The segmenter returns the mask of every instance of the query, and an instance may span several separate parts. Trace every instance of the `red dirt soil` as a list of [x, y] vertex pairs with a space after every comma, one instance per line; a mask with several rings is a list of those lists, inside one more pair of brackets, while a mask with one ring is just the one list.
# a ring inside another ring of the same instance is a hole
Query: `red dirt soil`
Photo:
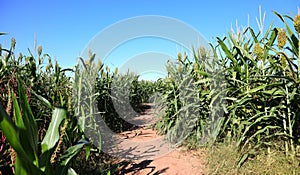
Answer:
[[[119, 169], [120, 174], [133, 175], [192, 175], [200, 175], [204, 174], [205, 162], [204, 164], [203, 158], [204, 154], [200, 151], [183, 150], [185, 148], [178, 148], [172, 149], [165, 145], [158, 147], [158, 144], [155, 143], [153, 147], [155, 147], [154, 152], [158, 150], [155, 154], [155, 156], [148, 156], [140, 157], [136, 160], [131, 160], [127, 161], [124, 159], [121, 161], [127, 162], [122, 165]], [[157, 140], [162, 139], [163, 136], [158, 135], [156, 131], [152, 129], [148, 129], [144, 127], [131, 131], [128, 131], [121, 133], [121, 137], [125, 140], [124, 144], [120, 144], [122, 149], [131, 148], [130, 143], [138, 143], [142, 145], [140, 149], [139, 147], [136, 152], [142, 156], [148, 151], [143, 148], [147, 147], [147, 143], [153, 140]], [[149, 108], [139, 117], [149, 121], [150, 118], [154, 118], [151, 112], [153, 110]]]

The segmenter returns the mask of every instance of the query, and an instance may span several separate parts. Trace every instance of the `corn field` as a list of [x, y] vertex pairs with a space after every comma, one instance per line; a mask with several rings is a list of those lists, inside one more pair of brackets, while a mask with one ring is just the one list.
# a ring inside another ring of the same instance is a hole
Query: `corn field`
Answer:
[[[300, 108], [299, 104], [300, 98], [300, 57], [300, 16], [292, 17], [284, 16], [274, 12], [285, 28], [279, 28], [270, 24], [265, 32], [248, 27], [236, 33], [231, 32], [224, 38], [217, 37], [217, 44], [207, 48], [193, 49], [192, 56], [185, 53], [179, 53], [177, 60], [169, 61], [166, 65], [168, 76], [154, 82], [150, 81], [139, 80], [139, 76], [129, 72], [125, 74], [119, 73], [117, 68], [113, 71], [100, 61], [96, 61], [96, 55], [90, 52], [88, 59], [80, 58], [77, 64], [72, 68], [64, 69], [47, 54], [43, 54], [41, 45], [37, 49], [34, 55], [29, 50], [29, 57], [21, 54], [17, 57], [14, 52], [16, 41], [13, 37], [10, 48], [3, 48], [0, 44], [0, 137], [0, 171], [4, 174], [70, 174], [85, 173], [80, 167], [85, 166], [73, 160], [88, 160], [97, 141], [97, 151], [101, 153], [102, 139], [101, 133], [97, 129], [97, 117], [101, 117], [113, 132], [121, 132], [135, 126], [128, 121], [132, 115], [141, 111], [142, 103], [151, 102], [156, 103], [159, 120], [154, 127], [162, 134], [166, 134], [170, 142], [179, 145], [188, 143], [191, 147], [212, 145], [216, 143], [229, 142], [235, 143], [239, 150], [248, 152], [239, 160], [241, 166], [250, 154], [260, 149], [265, 149], [269, 152], [273, 149], [284, 151], [286, 155], [296, 159], [300, 153]], [[99, 140], [91, 140], [84, 132], [89, 129], [93, 129]], [[78, 157], [83, 151], [84, 157]], [[67, 76], [68, 72], [75, 76]], [[109, 169], [102, 172], [110, 173]]]
[[[160, 131], [174, 137], [179, 137], [176, 131], [181, 122], [180, 113], [184, 113], [185, 116], [198, 114], [197, 118], [193, 117], [194, 121], [192, 131], [189, 135], [193, 143], [210, 144], [216, 142], [234, 142], [240, 150], [257, 150], [262, 148], [283, 150], [288, 155], [295, 156], [299, 154], [299, 99], [299, 51], [299, 15], [294, 18], [283, 16], [275, 12], [274, 13], [286, 28], [278, 28], [270, 25], [265, 33], [255, 31], [249, 27], [238, 33], [231, 32], [224, 38], [217, 38], [218, 44], [209, 50], [201, 48], [190, 58], [186, 55], [179, 54], [176, 62], [168, 65], [168, 76], [165, 81], [164, 103], [167, 105], [166, 114], [156, 126]], [[184, 75], [183, 71], [193, 76], [193, 88], [189, 95], [179, 95], [180, 88], [186, 82], [181, 78], [173, 78]], [[199, 100], [193, 101], [193, 105], [185, 102], [192, 96], [198, 96]], [[217, 62], [213, 59], [213, 63], [205, 60], [217, 57]], [[246, 154], [242, 160], [243, 161], [250, 155]], [[288, 25], [292, 22], [294, 29]], [[209, 138], [203, 142], [203, 137]]]

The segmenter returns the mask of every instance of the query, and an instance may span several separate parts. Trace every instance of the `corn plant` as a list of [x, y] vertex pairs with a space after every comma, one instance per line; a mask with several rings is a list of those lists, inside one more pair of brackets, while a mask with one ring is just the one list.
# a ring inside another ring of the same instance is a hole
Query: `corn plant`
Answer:
[[[191, 105], [198, 108], [192, 111], [199, 111], [197, 123], [195, 128], [192, 133], [198, 141], [207, 134], [216, 140], [222, 140], [226, 139], [236, 142], [238, 147], [242, 149], [255, 149], [267, 147], [270, 152], [271, 147], [280, 148], [280, 141], [284, 142], [284, 149], [287, 154], [295, 154], [295, 143], [299, 141], [298, 135], [299, 129], [299, 106], [296, 104], [299, 99], [299, 33], [299, 15], [294, 19], [288, 16], [282, 16], [278, 13], [274, 12], [284, 24], [285, 29], [280, 28], [270, 25], [264, 34], [262, 30], [257, 33], [250, 27], [244, 29], [235, 33], [230, 33], [226, 38], [217, 38], [218, 42], [217, 46], [212, 46], [213, 55], [220, 60], [213, 59], [214, 63], [203, 61], [205, 57], [204, 50], [200, 48], [198, 53], [194, 55], [193, 61], [179, 55], [177, 63], [168, 64], [168, 77], [164, 80], [165, 86], [165, 102], [167, 107], [165, 111], [165, 115], [156, 126], [164, 133], [170, 133], [175, 129], [180, 117], [180, 112], [184, 111]], [[186, 103], [184, 98], [180, 97], [180, 89], [185, 81], [183, 72], [187, 72], [193, 76], [195, 82], [192, 94], [199, 97], [198, 101]], [[217, 116], [225, 111], [225, 116], [216, 122], [212, 116]], [[294, 24], [296, 33], [290, 28], [286, 20], [291, 20]], [[212, 106], [216, 105], [218, 101], [217, 110], [211, 110]], [[215, 125], [209, 130], [204, 128], [212, 124]], [[209, 117], [211, 121], [207, 120]]]
[[[53, 66], [51, 57], [47, 54], [43, 54], [41, 45], [37, 49], [36, 54], [34, 54], [29, 50], [29, 56], [24, 55], [20, 52], [19, 56], [15, 56], [14, 49], [17, 41], [13, 38], [11, 40], [11, 45], [10, 49], [7, 49], [0, 47], [0, 55], [1, 59], [0, 66], [0, 98], [1, 96], [0, 104], [5, 108], [7, 113], [11, 116], [13, 116], [12, 94], [18, 97], [18, 89], [17, 76], [22, 78], [30, 107], [35, 116], [37, 122], [39, 134], [38, 139], [42, 140], [46, 133], [46, 129], [50, 124], [52, 113], [52, 108], [48, 106], [49, 105], [43, 102], [45, 98], [51, 105], [60, 105], [63, 103], [67, 108], [69, 113], [72, 113], [72, 108], [70, 99], [71, 95], [70, 78], [66, 75], [65, 71], [73, 71], [70, 69], [62, 69], [56, 61]], [[65, 135], [68, 135], [62, 140], [60, 140], [60, 145], [71, 145], [79, 141], [75, 131], [77, 126], [76, 125], [77, 121], [75, 117], [71, 117], [63, 124], [67, 126]], [[14, 164], [14, 151], [8, 143], [6, 143], [6, 138], [1, 132], [3, 139], [2, 145], [4, 148], [2, 152], [3, 162], [2, 167], [4, 168]], [[44, 63], [46, 59], [48, 62]], [[61, 144], [62, 141], [65, 144]]]
[[110, 72], [109, 66], [105, 68], [99, 71], [99, 76], [96, 83], [96, 91], [99, 95], [97, 97], [97, 104], [98, 110], [102, 113], [101, 115], [104, 121], [109, 128], [116, 132], [124, 131], [123, 130], [134, 127], [134, 124], [130, 123], [130, 119], [136, 115], [141, 111], [141, 103], [146, 101], [148, 97], [146, 93], [153, 90], [147, 90], [145, 86], [146, 86], [144, 81], [138, 81], [139, 76], [128, 72], [124, 74], [119, 74], [117, 67], [114, 72]]
[[[98, 72], [102, 69], [103, 66], [101, 62], [97, 62], [97, 66], [94, 61], [95, 55], [90, 52], [90, 59], [86, 61], [79, 57], [79, 61], [80, 61], [77, 65], [75, 72], [75, 76], [73, 84], [73, 104], [75, 112], [75, 116], [77, 116], [80, 129], [82, 133], [92, 133], [96, 135], [92, 138], [97, 138], [96, 140], [92, 140], [98, 145], [101, 151], [101, 134], [97, 122], [99, 116], [99, 112], [96, 105], [97, 101], [97, 97], [99, 93], [95, 91], [96, 84], [98, 76]], [[86, 136], [89, 137], [91, 136]]]
[[[117, 109], [119, 103], [124, 103], [128, 106], [131, 100], [130, 93], [126, 93], [131, 89], [131, 82], [128, 82], [125, 90], [123, 90], [124, 94], [119, 94], [119, 88], [124, 87], [126, 82], [130, 80], [129, 77], [122, 77], [118, 75], [118, 68], [111, 74], [110, 69], [107, 65], [106, 68], [101, 70], [96, 82], [96, 92], [100, 94], [97, 98], [97, 109], [102, 113], [101, 116], [106, 125], [114, 132], [119, 132], [123, 130], [127, 127], [133, 126], [124, 120], [125, 116], [119, 116], [122, 115], [130, 115], [127, 113], [118, 113], [118, 108]], [[122, 107], [126, 105], [122, 105]], [[123, 109], [119, 109], [121, 111]]]
[[[231, 141], [236, 141], [238, 147], [242, 149], [250, 149], [254, 150], [265, 147], [270, 151], [271, 148], [281, 149], [280, 141], [284, 142], [284, 150], [288, 156], [290, 154], [295, 155], [295, 142], [298, 142], [299, 122], [299, 107], [296, 102], [299, 101], [299, 76], [298, 70], [299, 66], [295, 64], [299, 59], [299, 38], [292, 30], [287, 23], [285, 18], [294, 20], [287, 16], [282, 17], [279, 13], [274, 12], [285, 25], [285, 29], [275, 27], [271, 24], [265, 33], [260, 32], [256, 33], [251, 27], [246, 28], [243, 33], [237, 34], [231, 33], [226, 37], [222, 39], [218, 37], [218, 47], [222, 52], [221, 56], [223, 65], [225, 70], [226, 83], [227, 113], [222, 132], [223, 137], [230, 138]], [[241, 158], [239, 165], [248, 158], [249, 154], [247, 154]]]
[[[60, 125], [62, 121], [67, 119], [67, 113], [65, 109], [56, 107], [54, 109], [49, 127], [41, 143], [38, 140], [38, 132], [36, 120], [29, 105], [25, 90], [20, 80], [18, 82], [19, 101], [17, 97], [12, 93], [14, 122], [2, 106], [0, 106], [1, 117], [0, 128], [5, 135], [7, 140], [16, 152], [15, 174], [64, 174], [68, 173], [72, 174], [76, 174], [74, 170], [70, 167], [70, 162], [77, 154], [88, 142], [84, 141], [81, 141], [77, 144], [67, 149], [66, 153], [57, 158], [56, 154], [58, 143], [61, 138], [59, 131]], [[45, 103], [48, 100], [44, 100]]]
[[215, 60], [210, 57], [210, 53], [202, 47], [197, 51], [193, 50], [193, 58], [189, 59], [186, 53], [183, 57], [180, 53], [176, 62], [170, 62], [167, 66], [168, 76], [165, 80], [166, 85], [164, 87], [164, 98], [163, 102], [166, 106], [165, 115], [156, 125], [159, 130], [163, 133], [167, 133], [170, 141], [174, 143], [175, 142], [182, 143], [183, 140], [188, 137], [192, 137], [196, 139], [197, 144], [201, 143], [202, 144], [210, 143], [214, 142], [219, 134], [222, 108], [221, 104], [222, 100], [218, 99], [216, 95], [221, 93], [220, 89], [215, 87], [222, 87], [222, 81], [217, 80], [219, 70]]

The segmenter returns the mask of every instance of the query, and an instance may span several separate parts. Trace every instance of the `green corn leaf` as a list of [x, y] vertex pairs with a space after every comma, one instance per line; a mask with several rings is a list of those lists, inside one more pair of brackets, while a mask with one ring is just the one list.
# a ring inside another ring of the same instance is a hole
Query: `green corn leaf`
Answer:
[[275, 96], [278, 95], [283, 96], [284, 95], [284, 91], [277, 89], [271, 89], [273, 90], [262, 91], [263, 95], [264, 94]]
[[233, 45], [232, 47], [237, 47], [238, 45], [237, 41], [236, 40], [233, 36], [233, 35], [229, 33], [229, 35], [228, 35], [230, 40]]
[[15, 93], [12, 93], [13, 105], [14, 114], [15, 122], [16, 126], [20, 129], [26, 130], [24, 129], [26, 129], [24, 124], [23, 119], [19, 105], [17, 100], [14, 94]]
[[86, 149], [85, 153], [86, 151], [86, 158], [85, 156], [86, 160], [87, 161], [90, 155], [91, 150], [92, 146], [90, 143], [89, 145], [87, 145]]
[[265, 43], [265, 40], [268, 40], [268, 37], [273, 27], [273, 21], [269, 26], [263, 37], [260, 42], [263, 43]]
[[53, 174], [53, 167], [51, 163], [50, 164], [51, 157], [55, 148], [55, 146], [57, 143], [59, 139], [59, 127], [61, 123], [66, 117], [66, 110], [61, 108], [58, 108], [56, 107], [53, 112], [51, 121], [45, 136], [41, 144], [42, 151], [42, 155], [40, 157], [40, 167], [41, 167], [46, 170], [44, 171], [48, 174]]
[[206, 71], [196, 70], [196, 72], [200, 75], [205, 77], [209, 76], [209, 73], [205, 72]]
[[255, 43], [258, 43], [258, 35], [260, 34], [255, 35], [255, 34], [252, 28], [250, 27], [249, 26], [246, 30], [246, 31], [249, 30], [252, 36], [252, 38], [253, 38]]
[[33, 94], [47, 107], [51, 109], [52, 109], [52, 106], [50, 102], [45, 98], [40, 95], [39, 96], [36, 92], [32, 91]]
[[53, 112], [51, 121], [45, 136], [41, 144], [42, 148], [42, 153], [44, 153], [47, 151], [51, 150], [55, 146], [59, 139], [59, 127], [61, 123], [65, 118], [66, 120], [66, 110], [62, 108], [55, 107], [54, 111]]
[[223, 41], [224, 40], [221, 40], [218, 36], [217, 38], [218, 42], [220, 45], [222, 49], [228, 58], [232, 60], [232, 61], [236, 63], [236, 60], [233, 55], [229, 50], [228, 48]]
[[264, 85], [261, 85], [248, 91], [247, 91], [243, 94], [241, 95], [243, 96], [247, 94], [250, 94], [261, 90], [267, 87], [269, 85], [265, 84], [262, 84]]
[[215, 58], [217, 57], [217, 51], [215, 47], [214, 47], [212, 43], [209, 43], [209, 45], [211, 49], [213, 52], [212, 56]]
[[241, 57], [242, 58], [243, 58], [242, 62], [247, 65], [249, 64], [246, 64], [245, 60], [246, 62], [246, 60], [243, 59], [245, 59], [251, 60], [253, 63], [252, 57], [247, 50], [246, 50], [240, 46], [235, 46], [235, 48], [238, 52]]
[[[28, 101], [26, 94], [26, 91], [21, 80], [19, 78], [18, 81], [18, 85], [19, 99], [19, 103], [21, 107], [23, 113], [22, 118], [23, 116], [24, 127], [24, 131], [23, 129], [21, 133], [20, 131], [20, 139], [23, 146], [30, 158], [36, 162], [37, 164], [38, 159], [37, 154], [38, 138], [38, 134], [37, 125], [29, 104]], [[22, 116], [17, 116], [20, 117]]]
[[264, 49], [264, 53], [263, 57], [266, 58], [267, 58], [267, 57], [269, 54], [270, 47], [271, 49], [275, 41], [278, 34], [278, 32], [277, 28], [274, 28], [272, 31], [272, 32], [269, 38], [265, 48]]
[[23, 163], [21, 159], [20, 161], [20, 156], [18, 156], [16, 157], [15, 168], [15, 174], [18, 175], [28, 175], [26, 174], [30, 175], [29, 174], [28, 170], [26, 170], [26, 164], [24, 161]]
[[[20, 132], [18, 137], [20, 138], [18, 142], [19, 143], [23, 146], [27, 153], [30, 153], [28, 159], [28, 163], [24, 162], [22, 164], [22, 160], [20, 158], [21, 155], [17, 156], [16, 163], [16, 174], [28, 174], [27, 172], [30, 168], [25, 166], [29, 166], [26, 164], [29, 163], [32, 161], [34, 161], [35, 158], [31, 151], [28, 150], [31, 150], [30, 144], [28, 143], [27, 136], [26, 128], [24, 124], [23, 119], [19, 105], [15, 96], [14, 93], [12, 93], [13, 105], [14, 116], [16, 125]], [[25, 152], [22, 154], [26, 154]]]
[[77, 175], [76, 171], [72, 168], [69, 168], [67, 174], [68, 175]]
[[232, 106], [233, 108], [237, 108], [246, 103], [247, 102], [252, 100], [252, 97], [248, 97], [244, 95], [244, 97], [239, 99], [236, 101], [238, 103], [234, 103]]
[[297, 92], [298, 89], [296, 88], [294, 88], [292, 92], [291, 94], [290, 92], [290, 100], [294, 100], [295, 96], [295, 95], [299, 95]]
[[7, 140], [16, 151], [20, 154], [21, 154], [26, 157], [26, 155], [25, 151], [24, 151], [21, 143], [19, 137], [19, 130], [13, 123], [11, 119], [6, 112], [4, 108], [0, 104], [0, 127], [5, 136], [6, 136]]
[[15, 174], [18, 175], [42, 175], [46, 174], [44, 173], [37, 167], [33, 165], [31, 161], [25, 160], [21, 155], [17, 155], [15, 165]]
[[274, 28], [272, 31], [272, 32], [268, 41], [267, 44], [268, 47], [271, 48], [275, 41], [278, 34], [278, 32], [277, 28]]
[[87, 140], [81, 140], [75, 145], [67, 149], [66, 153], [65, 153], [59, 158], [60, 166], [60, 167], [56, 173], [56, 174], [61, 175], [65, 175], [68, 171], [70, 162], [76, 157], [78, 153], [82, 150], [83, 146], [89, 144], [90, 142], [85, 141]]
[[258, 135], [266, 132], [266, 130], [272, 129], [272, 130], [281, 128], [278, 126], [274, 126], [268, 125], [270, 126], [266, 126], [261, 129], [257, 130], [252, 136], [248, 138], [244, 145], [244, 146], [247, 145], [248, 142]]
[[84, 60], [82, 57], [79, 57], [79, 59], [84, 67], [86, 72], [88, 69]]
[[43, 173], [36, 167], [28, 156], [26, 151], [24, 150], [21, 142], [19, 138], [19, 129], [13, 123], [11, 119], [6, 112], [4, 108], [0, 105], [0, 128], [4, 134], [6, 136], [7, 140], [17, 153], [17, 159], [15, 167], [16, 173], [18, 175], [22, 175], [26, 174], [31, 175], [38, 175]]

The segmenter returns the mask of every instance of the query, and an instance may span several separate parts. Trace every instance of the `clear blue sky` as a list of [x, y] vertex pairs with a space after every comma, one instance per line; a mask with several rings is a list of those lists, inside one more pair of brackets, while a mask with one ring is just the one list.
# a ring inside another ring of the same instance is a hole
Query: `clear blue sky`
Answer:
[[[132, 17], [144, 15], [161, 15], [178, 19], [190, 25], [200, 32], [209, 42], [215, 42], [215, 37], [220, 36], [225, 36], [230, 29], [231, 24], [234, 24], [237, 19], [242, 26], [247, 24], [248, 15], [250, 15], [250, 24], [256, 26], [255, 18], [259, 16], [258, 9], [260, 4], [263, 11], [266, 11], [266, 25], [274, 20], [279, 21], [272, 12], [272, 9], [282, 14], [296, 15], [297, 9], [300, 5], [300, 1], [296, 0], [280, 0], [275, 1], [265, 0], [256, 0], [240, 1], [236, 0], [218, 1], [215, 0], [211, 1], [189, 0], [185, 1], [173, 0], [145, 0], [95, 1], [71, 1], [67, 0], [61, 1], [54, 0], [50, 1], [36, 1], [28, 0], [24, 1], [6, 0], [1, 0], [0, 15], [1, 15], [0, 32], [7, 32], [9, 35], [0, 37], [0, 43], [4, 46], [8, 47], [10, 43], [10, 38], [15, 36], [17, 43], [17, 51], [21, 51], [27, 54], [27, 48], [33, 50], [34, 36], [36, 33], [37, 45], [42, 45], [44, 53], [48, 53], [53, 57], [55, 57], [63, 67], [71, 67], [75, 65], [77, 58], [83, 50], [88, 42], [100, 31], [109, 26], [121, 20]], [[121, 60], [127, 58], [117, 58]], [[175, 55], [177, 50], [174, 50]]]

